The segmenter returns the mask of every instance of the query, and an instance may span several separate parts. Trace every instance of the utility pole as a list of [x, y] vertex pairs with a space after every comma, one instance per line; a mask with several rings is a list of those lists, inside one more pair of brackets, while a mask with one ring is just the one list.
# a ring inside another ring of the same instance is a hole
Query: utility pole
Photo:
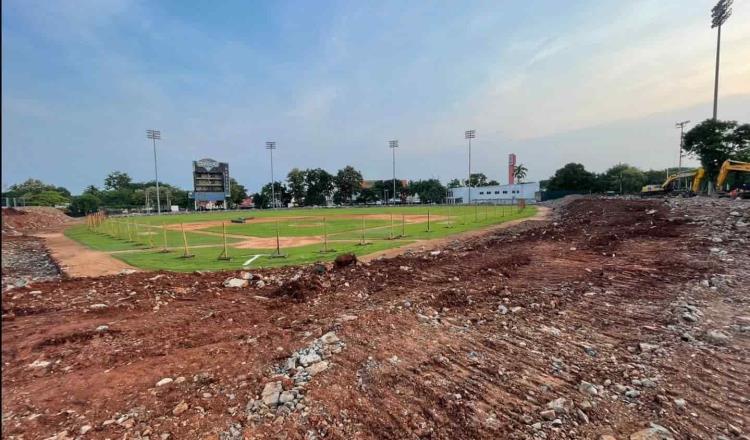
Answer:
[[713, 121], [717, 120], [718, 83], [719, 79], [720, 44], [721, 38], [721, 27], [731, 15], [732, 11], [731, 7], [734, 0], [719, 0], [711, 10], [712, 20], [712, 24], [711, 28], [717, 28], [717, 44], [716, 55], [715, 78], [714, 91], [713, 114]]
[[[678, 176], [682, 171], [682, 164], [681, 166], [682, 160], [683, 154], [682, 154], [684, 142], [684, 126], [690, 123], [690, 120], [679, 122], [674, 125], [680, 129], [680, 141], [678, 161], [678, 171], [677, 169]], [[678, 177], [678, 190], [681, 186], [681, 182]]]
[[399, 144], [398, 140], [393, 140], [389, 141], [389, 147], [392, 151], [392, 155], [393, 159], [392, 158], [393, 178], [393, 194], [394, 200], [393, 204], [395, 205], [396, 201], [396, 192], [395, 157], [395, 152], [397, 147], [398, 149]]
[[475, 138], [475, 130], [466, 130], [465, 133], [465, 137], [468, 141], [468, 179], [467, 183], [468, 189], [468, 204], [472, 203], [471, 202], [471, 185], [472, 187], [471, 178], [471, 140]]
[[157, 214], [161, 214], [160, 198], [159, 191], [158, 167], [157, 162], [156, 143], [155, 143], [157, 139], [160, 140], [160, 132], [161, 131], [157, 130], [150, 129], [146, 131], [148, 139], [152, 139], [153, 143], [154, 163], [156, 186]]
[[266, 144], [266, 148], [270, 153], [271, 175], [272, 202], [272, 209], [276, 209], [275, 194], [275, 183], [274, 179], [273, 160], [273, 152], [276, 148], [276, 141], [267, 141]]

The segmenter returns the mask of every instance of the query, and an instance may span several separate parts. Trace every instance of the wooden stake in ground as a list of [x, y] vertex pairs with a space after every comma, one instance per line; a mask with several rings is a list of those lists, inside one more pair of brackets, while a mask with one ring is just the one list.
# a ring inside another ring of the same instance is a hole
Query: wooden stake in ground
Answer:
[[133, 241], [132, 236], [130, 224], [130, 222], [126, 219], [127, 232], [128, 236], [128, 241], [131, 242]]
[[359, 245], [364, 245], [366, 244], [365, 239], [365, 216], [362, 216], [361, 238]]
[[428, 207], [427, 212], [427, 231], [428, 233], [431, 232], [430, 226], [431, 228], [430, 215], [430, 211]]
[[180, 223], [183, 240], [184, 246], [184, 252], [181, 258], [190, 258], [195, 257], [195, 255], [189, 253], [189, 249], [187, 240], [184, 228], [184, 226], [181, 222], [181, 225]]
[[164, 253], [168, 253], [170, 252], [168, 248], [167, 235], [166, 228], [164, 224], [161, 224], [161, 229], [163, 233], [163, 246], [161, 251], [159, 252]]
[[322, 220], [323, 220], [324, 240], [324, 246], [322, 250], [320, 252], [322, 253], [333, 252], [336, 250], [334, 249], [330, 249], [328, 248], [327, 229], [327, 220], [325, 216], [324, 216]]
[[225, 226], [226, 226], [224, 221], [222, 221], [222, 226], [223, 248], [223, 252], [219, 255], [218, 260], [228, 261], [232, 259], [229, 257], [228, 252], [226, 236], [226, 230]]
[[152, 236], [151, 225], [147, 226], [147, 236], [148, 246], [149, 248], [153, 248], [154, 246], [153, 238]]
[[272, 257], [277, 258], [286, 258], [286, 254], [281, 254], [280, 249], [280, 239], [279, 228], [278, 217], [275, 222], [276, 230], [276, 253], [272, 255]]

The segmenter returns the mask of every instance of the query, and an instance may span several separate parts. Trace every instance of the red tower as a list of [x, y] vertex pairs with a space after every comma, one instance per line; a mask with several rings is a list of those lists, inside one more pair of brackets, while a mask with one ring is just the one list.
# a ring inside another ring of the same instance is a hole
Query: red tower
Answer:
[[508, 168], [508, 181], [510, 185], [514, 184], [514, 174], [516, 163], [516, 155], [512, 153], [510, 155], [509, 153]]

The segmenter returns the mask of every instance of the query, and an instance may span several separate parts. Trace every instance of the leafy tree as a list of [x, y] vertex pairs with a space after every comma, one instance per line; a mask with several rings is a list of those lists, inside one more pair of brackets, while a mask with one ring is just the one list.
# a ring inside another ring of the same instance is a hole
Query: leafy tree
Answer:
[[475, 187], [480, 186], [487, 186], [487, 182], [488, 182], [487, 176], [483, 173], [472, 173], [470, 176], [471, 182], [471, 186]]
[[270, 205], [270, 198], [265, 195], [266, 194], [260, 193], [254, 193], [252, 196], [255, 208], [262, 209], [268, 208]]
[[287, 179], [289, 191], [296, 205], [301, 206], [304, 204], [304, 199], [306, 191], [306, 186], [305, 182], [306, 172], [294, 167], [287, 175]]
[[635, 167], [630, 166], [626, 164], [617, 164], [606, 171], [599, 178], [601, 188], [598, 190], [605, 191], [614, 191], [620, 193], [639, 193], [646, 181], [646, 176], [642, 171]]
[[238, 183], [234, 178], [230, 178], [230, 199], [233, 204], [238, 205], [248, 196], [247, 193], [246, 187]]
[[438, 179], [428, 179], [426, 180], [421, 180], [410, 182], [408, 190], [411, 196], [413, 196], [418, 194], [421, 202], [424, 203], [442, 203], [445, 199], [446, 193], [446, 189]]
[[101, 193], [101, 190], [94, 185], [88, 185], [84, 190], [82, 194], [88, 194], [92, 195], [97, 196]]
[[39, 206], [53, 206], [64, 205], [68, 203], [69, 199], [62, 194], [57, 191], [53, 190], [47, 190], [38, 193], [32, 194], [26, 198], [26, 203], [30, 205]]
[[[372, 189], [377, 199], [386, 202], [394, 197], [393, 193], [394, 181], [390, 179], [388, 180], [378, 180], [373, 183]], [[408, 193], [408, 188], [404, 187], [403, 182], [397, 178], [395, 182], [396, 194], [396, 198], [403, 202]]]
[[496, 180], [490, 180], [487, 182], [487, 186], [498, 186], [501, 184]]
[[458, 179], [454, 178], [448, 183], [447, 187], [450, 188], [457, 188], [463, 186], [464, 182]]
[[132, 178], [126, 173], [118, 171], [114, 171], [108, 175], [105, 179], [104, 184], [105, 188], [111, 190], [121, 190], [131, 188], [132, 182]]
[[73, 198], [68, 208], [69, 214], [73, 216], [83, 216], [89, 213], [98, 211], [101, 201], [94, 195], [89, 193], [85, 193], [80, 196], [74, 197]]
[[666, 170], [648, 170], [643, 172], [645, 181], [644, 180], [644, 185], [653, 185], [662, 184], [666, 180], [667, 176]]
[[691, 156], [699, 158], [709, 181], [713, 181], [718, 175], [720, 167], [725, 160], [730, 159], [744, 161], [750, 160], [750, 124], [739, 125], [736, 121], [726, 121], [707, 119], [685, 133], [683, 147]]
[[18, 198], [23, 197], [30, 201], [32, 196], [37, 195], [43, 192], [52, 191], [61, 195], [67, 199], [70, 197], [70, 192], [66, 188], [44, 183], [38, 179], [27, 179], [25, 182], [18, 184], [11, 185], [8, 189], [8, 191], [3, 193], [3, 197]]
[[592, 191], [594, 188], [596, 177], [593, 173], [587, 171], [583, 165], [578, 163], [569, 163], [557, 170], [554, 175], [548, 182], [547, 189], [551, 191], [563, 190], [574, 191]]
[[364, 188], [359, 191], [357, 198], [357, 202], [365, 204], [372, 203], [376, 202], [379, 198], [375, 192], [372, 188]]
[[[276, 181], [273, 186], [273, 193], [271, 183], [268, 183], [261, 188], [261, 207], [266, 208], [271, 207], [274, 196], [275, 198], [277, 207], [286, 207], [291, 201], [291, 195], [288, 190], [288, 189], [282, 182]], [[256, 200], [256, 207], [258, 203]]]
[[515, 166], [513, 171], [514, 177], [518, 183], [522, 183], [525, 178], [526, 178], [528, 170], [523, 164], [520, 164]]
[[334, 176], [322, 169], [318, 168], [314, 169], [309, 169], [305, 171], [305, 183], [307, 188], [304, 200], [305, 206], [325, 206], [327, 203], [327, 197], [331, 195], [334, 187]]
[[104, 191], [99, 195], [103, 206], [122, 209], [123, 208], [130, 208], [136, 206], [133, 200], [134, 192], [130, 189], [121, 189], [117, 190], [112, 190]]
[[346, 166], [346, 167], [338, 171], [334, 181], [337, 192], [336, 197], [343, 202], [351, 203], [355, 192], [361, 189], [363, 178], [362, 174], [352, 166]]

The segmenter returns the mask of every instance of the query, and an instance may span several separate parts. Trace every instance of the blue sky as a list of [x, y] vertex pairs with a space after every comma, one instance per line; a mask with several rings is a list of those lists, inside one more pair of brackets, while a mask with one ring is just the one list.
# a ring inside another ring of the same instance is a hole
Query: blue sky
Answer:
[[[711, 2], [699, 0], [440, 2], [244, 2], [101, 0], [4, 0], [2, 23], [2, 185], [34, 177], [79, 191], [89, 184], [100, 185], [108, 171], [121, 170], [140, 180], [153, 178], [152, 154], [144, 129], [159, 128], [164, 138], [159, 147], [161, 179], [188, 188], [192, 160], [207, 157], [229, 162], [231, 174], [253, 191], [271, 178], [264, 141], [276, 140], [276, 176], [295, 168], [320, 167], [333, 171], [351, 163], [368, 178], [390, 178], [391, 167], [387, 140], [398, 139], [397, 175], [404, 178], [451, 178], [466, 175], [466, 148], [462, 131], [471, 128], [478, 130], [473, 149], [475, 169], [504, 182], [507, 153], [514, 152], [529, 169], [529, 179], [544, 179], [565, 163], [575, 160], [598, 172], [619, 161], [643, 167], [663, 168], [677, 164], [677, 119], [703, 120], [711, 114], [715, 33], [709, 26]], [[738, 1], [723, 34], [719, 116], [724, 119], [750, 120], [750, 3]]]

